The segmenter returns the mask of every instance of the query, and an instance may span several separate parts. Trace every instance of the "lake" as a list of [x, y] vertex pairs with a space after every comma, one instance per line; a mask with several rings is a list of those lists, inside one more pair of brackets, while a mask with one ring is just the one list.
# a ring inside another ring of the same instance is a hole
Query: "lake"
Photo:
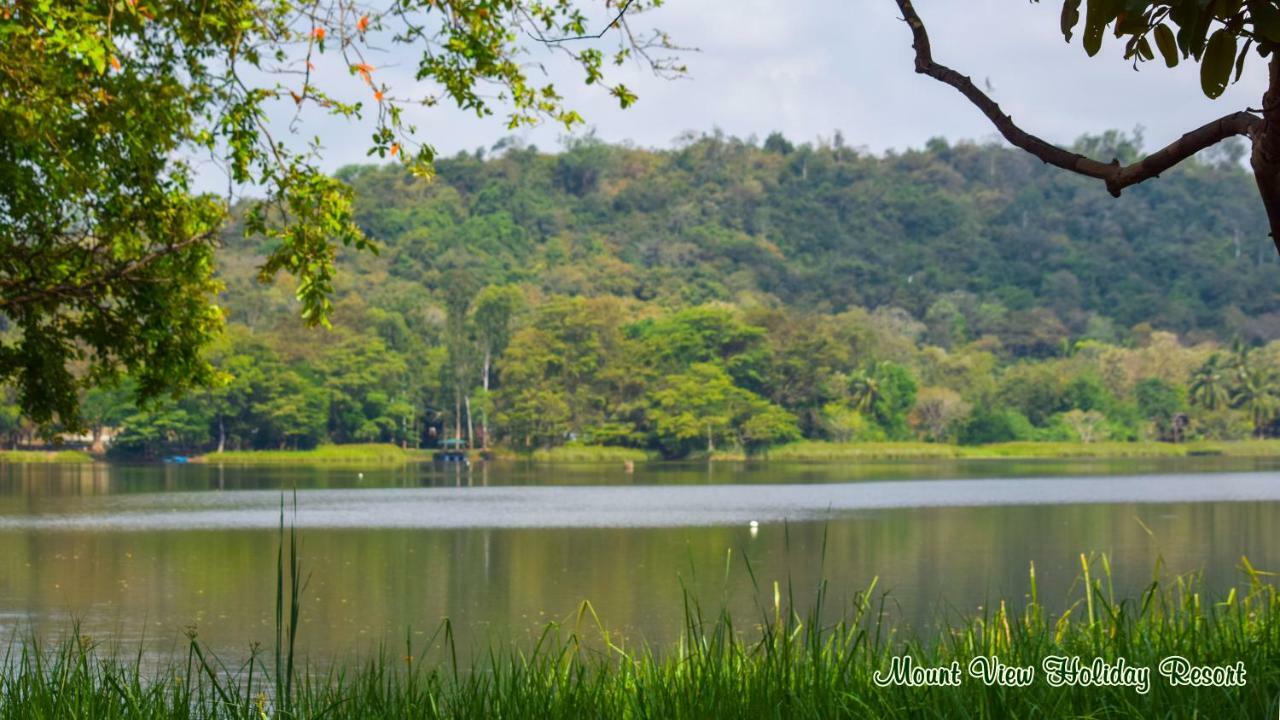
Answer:
[[394, 469], [128, 465], [0, 465], [0, 629], [58, 637], [78, 622], [81, 634], [133, 643], [144, 640], [154, 653], [181, 645], [184, 629], [195, 625], [202, 639], [226, 657], [241, 658], [255, 641], [269, 648], [274, 636], [275, 568], [282, 489], [296, 488], [301, 563], [310, 580], [303, 597], [300, 646], [314, 658], [341, 658], [410, 637], [426, 639], [448, 617], [463, 647], [533, 638], [548, 621], [574, 622], [581, 604], [588, 600], [606, 626], [631, 642], [667, 643], [681, 630], [683, 587], [712, 609], [726, 605], [749, 627], [758, 604], [771, 605], [775, 580], [805, 608], [821, 578], [829, 580], [833, 599], [846, 599], [878, 578], [877, 592], [888, 591], [890, 613], [910, 627], [926, 631], [949, 613], [969, 612], [1003, 598], [1020, 603], [1028, 589], [1028, 567], [1035, 562], [1042, 600], [1052, 608], [1064, 607], [1083, 552], [1109, 554], [1117, 593], [1134, 595], [1147, 585], [1159, 558], [1171, 572], [1202, 571], [1210, 585], [1221, 590], [1242, 579], [1237, 566], [1243, 554], [1261, 569], [1280, 569], [1280, 460], [1187, 458], [1155, 461], [977, 461], [796, 464], [640, 465], [632, 475], [613, 465], [560, 467], [501, 464], [440, 468], [427, 464]]

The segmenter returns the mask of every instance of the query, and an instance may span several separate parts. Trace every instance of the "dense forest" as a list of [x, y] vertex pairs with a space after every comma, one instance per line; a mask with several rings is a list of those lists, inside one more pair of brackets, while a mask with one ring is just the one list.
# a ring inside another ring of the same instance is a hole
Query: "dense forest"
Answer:
[[[1272, 433], [1280, 407], [1280, 267], [1238, 145], [1230, 144], [1113, 199], [1097, 186], [998, 145], [931, 141], [925, 149], [876, 155], [847, 144], [840, 136], [817, 144], [795, 144], [774, 133], [761, 143], [715, 135], [686, 138], [673, 150], [653, 151], [577, 139], [555, 154], [510, 141], [438, 162], [434, 180], [415, 178], [398, 166], [348, 167], [337, 176], [355, 190], [359, 223], [379, 252], [343, 251], [334, 283], [332, 331], [304, 329], [288, 278], [261, 285], [252, 269], [271, 248], [229, 226], [219, 258], [228, 330], [210, 357], [223, 376], [216, 387], [146, 408], [133, 406], [129, 384], [86, 392], [84, 411], [95, 432], [116, 428], [115, 452], [144, 454], [379, 441], [423, 447], [450, 435], [518, 450], [574, 443], [643, 447], [674, 458], [730, 446], [750, 452], [802, 437], [843, 441], [911, 439], [971, 443], [1011, 440], [1227, 439]], [[1141, 137], [1111, 132], [1079, 141], [1093, 155], [1133, 157]], [[0, 396], [0, 433], [14, 439], [34, 430]]]

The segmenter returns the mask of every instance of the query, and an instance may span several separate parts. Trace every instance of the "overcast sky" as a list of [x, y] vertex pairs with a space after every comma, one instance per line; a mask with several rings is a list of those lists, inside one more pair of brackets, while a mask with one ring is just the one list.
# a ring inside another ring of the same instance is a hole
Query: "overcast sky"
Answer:
[[[983, 140], [994, 136], [993, 127], [953, 89], [914, 73], [910, 33], [898, 16], [894, 0], [666, 0], [666, 6], [635, 19], [635, 27], [661, 27], [680, 43], [699, 48], [685, 56], [690, 77], [674, 81], [656, 78], [641, 68], [627, 67], [615, 76], [639, 93], [639, 102], [625, 112], [599, 89], [585, 86], [564, 65], [550, 66], [559, 89], [602, 140], [668, 148], [681, 133], [720, 130], [743, 137], [779, 130], [792, 140], [807, 141], [842, 132], [847, 143], [877, 151], [921, 146], [930, 137]], [[995, 99], [1027, 130], [1064, 144], [1087, 132], [1144, 127], [1147, 147], [1154, 148], [1219, 115], [1259, 104], [1265, 81], [1265, 66], [1255, 58], [1242, 80], [1214, 102], [1200, 93], [1196, 68], [1188, 63], [1169, 71], [1157, 60], [1135, 72], [1122, 57], [1121, 41], [1109, 36], [1097, 58], [1087, 58], [1077, 40], [1068, 46], [1058, 31], [1059, 2], [1030, 3], [1026, 0], [917, 0], [916, 6], [930, 31], [935, 59], [992, 86]], [[444, 155], [491, 145], [510, 133], [500, 118], [478, 119], [472, 114], [443, 107], [413, 110], [421, 135]], [[304, 127], [306, 137], [318, 135], [325, 149], [326, 169], [366, 160], [368, 127], [312, 117]], [[408, 58], [373, 58], [379, 80], [390, 82], [397, 95], [412, 92], [412, 65]], [[515, 133], [544, 149], [559, 148], [564, 128], [548, 125]], [[204, 171], [201, 184], [214, 180]]]

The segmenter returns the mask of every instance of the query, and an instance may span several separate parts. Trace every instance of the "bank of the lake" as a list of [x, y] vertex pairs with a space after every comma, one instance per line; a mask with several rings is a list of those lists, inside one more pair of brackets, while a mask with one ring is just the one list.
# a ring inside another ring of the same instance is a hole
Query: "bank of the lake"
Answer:
[[[1280, 440], [1245, 440], [1228, 442], [1191, 442], [1178, 444], [1158, 442], [1015, 442], [968, 446], [918, 442], [837, 443], [816, 441], [805, 441], [779, 446], [761, 454], [758, 458], [779, 461], [825, 461], [959, 459], [1076, 459], [1171, 458], [1205, 456], [1251, 457], [1262, 458], [1280, 457]], [[750, 458], [739, 452], [728, 451], [712, 454], [712, 460], [741, 461]]]
[[0, 450], [0, 463], [38, 463], [42, 464], [53, 463], [88, 463], [93, 462], [93, 457], [86, 452], [75, 450], [45, 451], [41, 450]]
[[[775, 447], [750, 456], [739, 450], [715, 451], [708, 458], [716, 462], [767, 461], [840, 462], [857, 461], [997, 459], [1113, 459], [1172, 458], [1214, 456], [1249, 458], [1280, 458], [1280, 439], [1220, 442], [1191, 442], [1178, 444], [1158, 442], [1015, 442], [970, 446], [922, 442], [876, 442], [844, 443], [805, 441]], [[225, 451], [192, 457], [190, 462], [245, 465], [359, 465], [393, 466], [432, 460], [431, 450], [404, 449], [391, 444], [324, 445], [310, 450]], [[517, 460], [551, 464], [635, 463], [661, 460], [658, 454], [634, 448], [574, 444], [524, 453], [505, 448], [470, 453], [474, 461], [485, 457], [501, 461]], [[0, 462], [90, 462], [89, 455], [76, 451], [56, 453], [26, 451], [0, 454]]]
[[201, 455], [190, 458], [191, 462], [200, 463], [290, 465], [344, 465], [357, 464], [380, 465], [399, 465], [431, 458], [430, 451], [411, 450], [387, 443], [324, 445], [308, 450], [241, 450]]

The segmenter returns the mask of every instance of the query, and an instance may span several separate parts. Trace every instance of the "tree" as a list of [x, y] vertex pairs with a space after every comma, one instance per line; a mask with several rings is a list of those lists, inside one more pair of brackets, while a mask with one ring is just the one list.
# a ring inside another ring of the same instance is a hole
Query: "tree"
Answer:
[[557, 443], [587, 434], [593, 428], [628, 419], [633, 403], [644, 404], [644, 382], [648, 369], [636, 365], [639, 352], [636, 342], [623, 336], [621, 304], [610, 298], [552, 298], [533, 313], [530, 325], [515, 332], [498, 366], [501, 385], [494, 399], [495, 412], [513, 437], [527, 446], [535, 440]]
[[1090, 57], [1097, 54], [1108, 31], [1125, 40], [1124, 57], [1135, 65], [1156, 59], [1156, 50], [1169, 68], [1184, 59], [1200, 64], [1201, 87], [1206, 97], [1217, 98], [1233, 80], [1240, 77], [1253, 50], [1268, 63], [1269, 84], [1257, 111], [1240, 109], [1188, 132], [1161, 150], [1123, 164], [1119, 157], [1108, 163], [1054, 145], [1025, 131], [967, 76], [935, 61], [926, 29], [911, 0], [895, 0], [912, 33], [916, 71], [956, 88], [992, 122], [1006, 140], [1049, 164], [1085, 176], [1102, 180], [1110, 194], [1118, 198], [1126, 187], [1154, 178], [1215, 144], [1240, 136], [1252, 141], [1251, 164], [1275, 244], [1280, 251], [1280, 52], [1280, 10], [1272, 0], [1213, 2], [1194, 0], [1064, 0], [1060, 28], [1068, 43], [1083, 17], [1082, 45]]
[[[319, 369], [323, 372], [321, 384], [328, 397], [328, 435], [334, 442], [392, 442], [402, 440], [408, 420], [415, 408], [403, 400], [414, 395], [406, 357], [389, 351], [379, 337], [349, 336], [325, 351], [319, 362]], [[305, 420], [294, 420], [299, 415], [281, 410], [281, 417], [288, 417], [290, 425], [309, 425]], [[305, 408], [311, 404], [298, 398]], [[280, 395], [297, 394], [284, 391]]]
[[[133, 393], [131, 388], [120, 386], [114, 387], [98, 387], [89, 389], [81, 402], [82, 415], [91, 433], [91, 450], [97, 454], [105, 450], [102, 439], [104, 429], [118, 425], [134, 411], [130, 398]], [[0, 421], [1, 428], [4, 421]]]
[[850, 407], [847, 403], [835, 401], [824, 405], [822, 409], [822, 426], [827, 436], [837, 442], [845, 443], [858, 440], [883, 439], [883, 431], [869, 422], [864, 414]]
[[446, 312], [445, 343], [448, 353], [449, 385], [453, 399], [454, 407], [453, 419], [454, 425], [453, 438], [461, 438], [465, 406], [467, 447], [474, 447], [473, 426], [470, 410], [470, 393], [473, 381], [471, 369], [475, 358], [468, 320], [471, 306], [479, 289], [479, 281], [475, 258], [465, 251], [453, 251], [447, 255], [442, 268], [444, 275], [443, 291]]
[[1192, 402], [1211, 411], [1226, 407], [1230, 399], [1230, 392], [1227, 380], [1228, 368], [1223, 364], [1221, 356], [1217, 353], [1213, 353], [1194, 373], [1189, 388], [1189, 397]]
[[871, 372], [864, 370], [855, 375], [849, 382], [849, 391], [852, 408], [858, 411], [871, 412], [873, 408], [881, 402], [883, 397], [877, 377]]
[[1264, 437], [1267, 428], [1280, 410], [1280, 379], [1275, 368], [1255, 363], [1252, 349], [1238, 340], [1234, 345], [1231, 364], [1235, 382], [1230, 394], [1230, 403], [1233, 408], [1245, 410], [1252, 420], [1255, 437]]
[[1102, 434], [1106, 417], [1100, 412], [1096, 410], [1089, 410], [1073, 409], [1062, 414], [1062, 420], [1075, 434], [1081, 442], [1088, 443], [1096, 442]]
[[907, 368], [894, 362], [884, 361], [875, 364], [871, 371], [853, 380], [854, 407], [864, 412], [882, 427], [889, 439], [900, 440], [909, 438], [908, 415], [915, 403], [918, 384]]
[[971, 407], [959, 394], [950, 389], [938, 387], [923, 387], [916, 396], [914, 407], [911, 412], [910, 418], [912, 425], [924, 432], [928, 439], [937, 442], [946, 442], [950, 437], [953, 426], [968, 415]]
[[493, 360], [506, 349], [510, 338], [511, 326], [515, 314], [524, 305], [524, 297], [517, 288], [510, 286], [487, 286], [475, 297], [472, 321], [482, 357], [481, 370], [481, 381], [483, 394], [481, 419], [483, 444], [487, 445], [489, 434], [488, 407]]
[[210, 416], [190, 398], [182, 401], [165, 401], [145, 409], [137, 410], [122, 421], [124, 429], [115, 439], [111, 448], [113, 453], [156, 457], [168, 450], [195, 450], [207, 444], [209, 440]]
[[0, 386], [0, 442], [5, 442], [12, 448], [16, 449], [18, 435], [22, 426], [22, 418], [21, 409], [17, 402], [16, 395], [11, 388]]
[[1187, 419], [1185, 413], [1185, 400], [1182, 388], [1159, 378], [1147, 378], [1137, 383], [1134, 390], [1139, 410], [1144, 417], [1152, 422], [1160, 438], [1177, 442], [1181, 440]]
[[749, 391], [735, 386], [725, 370], [714, 363], [693, 363], [686, 372], [668, 376], [660, 386], [651, 393], [650, 417], [659, 440], [667, 454], [674, 457], [686, 455], [697, 444], [702, 444], [708, 454], [715, 451], [717, 442], [732, 439], [750, 452], [770, 444], [798, 438], [799, 433], [793, 416]]
[[961, 443], [967, 445], [995, 443], [1030, 439], [1034, 429], [1026, 417], [1014, 409], [982, 406], [975, 409], [961, 428], [959, 438]]
[[[191, 156], [206, 153], [226, 168], [229, 185], [261, 191], [239, 214], [245, 232], [266, 241], [258, 276], [266, 282], [282, 271], [295, 276], [304, 322], [327, 326], [337, 246], [372, 247], [353, 221], [350, 188], [319, 170], [321, 147], [297, 140], [317, 113], [370, 122], [369, 154], [396, 159], [419, 174], [429, 174], [434, 151], [405, 120], [404, 108], [447, 101], [483, 117], [503, 108], [512, 129], [546, 119], [571, 126], [583, 121], [523, 58], [530, 46], [548, 47], [579, 67], [588, 83], [606, 90], [625, 108], [637, 99], [630, 89], [605, 78], [606, 65], [637, 57], [660, 75], [680, 74], [665, 33], [643, 34], [628, 26], [635, 13], [651, 6], [644, 0], [626, 3], [598, 36], [587, 29], [587, 3], [534, 0], [484, 0], [468, 3], [405, 0], [378, 12], [344, 0], [310, 2], [235, 0], [209, 5], [175, 2], [6, 3], [0, 28], [0, 312], [17, 330], [0, 340], [0, 383], [14, 383], [23, 411], [37, 422], [79, 427], [78, 389], [129, 374], [141, 400], [211, 382], [214, 376], [202, 352], [222, 326], [212, 259], [231, 200], [193, 192]], [[417, 54], [415, 89], [389, 86], [366, 53], [403, 45]], [[296, 113], [288, 138], [267, 119], [272, 110]], [[619, 43], [611, 55], [586, 40], [607, 35]]]

